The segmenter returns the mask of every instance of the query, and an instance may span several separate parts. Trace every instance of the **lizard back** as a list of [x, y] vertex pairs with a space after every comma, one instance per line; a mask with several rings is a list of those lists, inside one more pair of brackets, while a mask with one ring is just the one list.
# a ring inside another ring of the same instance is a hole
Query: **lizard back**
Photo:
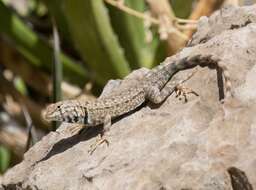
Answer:
[[95, 101], [91, 102], [87, 105], [88, 121], [89, 124], [94, 125], [103, 123], [106, 116], [107, 115], [111, 116], [111, 118], [114, 118], [121, 115], [126, 113], [136, 108], [142, 104], [145, 100], [145, 93], [142, 87], [138, 86], [138, 87], [133, 88], [121, 91], [121, 92], [115, 94], [114, 96], [110, 96], [95, 100]]

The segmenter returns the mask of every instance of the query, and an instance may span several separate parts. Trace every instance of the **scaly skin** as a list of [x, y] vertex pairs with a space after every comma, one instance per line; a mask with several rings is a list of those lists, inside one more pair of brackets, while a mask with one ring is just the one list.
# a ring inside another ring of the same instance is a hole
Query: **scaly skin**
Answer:
[[225, 80], [226, 92], [229, 97], [231, 94], [231, 84], [228, 71], [225, 65], [217, 58], [211, 55], [196, 55], [194, 56], [188, 57], [169, 63], [167, 61], [148, 72], [140, 81], [135, 80], [134, 84], [129, 85], [129, 88], [119, 89], [115, 89], [115, 92], [93, 101], [71, 100], [60, 101], [47, 107], [44, 116], [45, 120], [50, 121], [59, 121], [73, 123], [80, 123], [89, 126], [95, 126], [101, 124], [107, 125], [111, 125], [111, 119], [117, 117], [135, 109], [147, 100], [157, 104], [165, 100], [175, 89], [178, 84], [182, 83], [182, 81], [169, 81], [176, 72], [195, 67], [196, 65], [214, 67], [218, 66], [222, 69]]

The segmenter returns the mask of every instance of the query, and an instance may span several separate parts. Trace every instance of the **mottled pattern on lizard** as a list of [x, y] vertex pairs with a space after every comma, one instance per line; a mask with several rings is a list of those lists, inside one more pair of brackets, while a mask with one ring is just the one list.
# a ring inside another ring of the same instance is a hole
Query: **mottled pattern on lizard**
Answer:
[[173, 93], [175, 89], [180, 82], [170, 80], [175, 73], [182, 70], [192, 68], [198, 65], [202, 66], [219, 67], [222, 69], [225, 80], [226, 96], [231, 96], [231, 84], [228, 71], [224, 63], [216, 57], [211, 55], [196, 55], [173, 61], [168, 63], [168, 59], [160, 65], [153, 69], [143, 76], [141, 80], [134, 81], [125, 88], [119, 89], [118, 86], [108, 95], [99, 98], [93, 101], [69, 100], [61, 101], [48, 106], [44, 115], [45, 120], [50, 121], [59, 121], [71, 123], [80, 123], [89, 126], [95, 126], [103, 123], [105, 128], [111, 126], [111, 119], [124, 114], [135, 109], [147, 100], [156, 104], [163, 102], [169, 95]]

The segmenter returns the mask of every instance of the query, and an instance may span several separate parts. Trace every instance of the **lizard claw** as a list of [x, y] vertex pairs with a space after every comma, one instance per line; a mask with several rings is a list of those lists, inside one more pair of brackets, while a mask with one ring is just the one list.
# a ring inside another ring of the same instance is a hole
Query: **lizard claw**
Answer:
[[180, 85], [177, 85], [175, 89], [176, 95], [177, 98], [178, 96], [181, 101], [182, 97], [184, 97], [185, 104], [188, 100], [187, 97], [188, 94], [195, 94], [193, 95], [198, 96], [200, 95], [190, 88], [186, 87], [185, 87], [179, 84]]
[[109, 146], [109, 142], [105, 137], [104, 139], [102, 134], [99, 134], [97, 137], [96, 142], [90, 146], [90, 150], [89, 148], [88, 152], [91, 156], [92, 154], [95, 150], [96, 150], [98, 146], [104, 143], [108, 144], [106, 145]]

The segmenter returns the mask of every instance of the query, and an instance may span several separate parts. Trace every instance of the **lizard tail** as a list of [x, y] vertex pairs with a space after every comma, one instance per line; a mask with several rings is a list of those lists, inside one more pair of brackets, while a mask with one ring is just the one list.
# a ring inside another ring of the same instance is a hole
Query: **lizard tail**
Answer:
[[224, 78], [225, 94], [226, 92], [225, 97], [227, 98], [232, 96], [232, 85], [231, 81], [230, 74], [227, 67], [225, 62], [216, 56], [212, 55], [195, 55], [197, 56], [188, 57], [188, 63], [192, 61], [193, 62], [195, 62], [196, 61], [198, 65], [203, 66], [201, 67], [207, 66], [210, 68], [216, 68], [216, 66], [220, 68], [222, 71], [222, 73]]
[[208, 66], [210, 68], [216, 68], [216, 66], [220, 68], [221, 68], [224, 79], [225, 91], [226, 95], [225, 96], [226, 98], [232, 96], [232, 85], [230, 75], [225, 63], [220, 59], [216, 56], [210, 55], [196, 55], [192, 56], [189, 56], [179, 60], [173, 64], [170, 65], [170, 67], [176, 68], [172, 70], [178, 71], [194, 67], [198, 65], [199, 65], [202, 67]]

